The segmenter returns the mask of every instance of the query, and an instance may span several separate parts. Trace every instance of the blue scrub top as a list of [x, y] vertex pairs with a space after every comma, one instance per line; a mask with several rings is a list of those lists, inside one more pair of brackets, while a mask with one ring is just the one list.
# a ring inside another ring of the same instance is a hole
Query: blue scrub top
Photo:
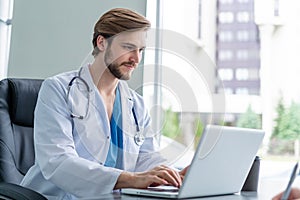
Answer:
[[110, 123], [111, 133], [111, 141], [109, 149], [105, 163], [105, 166], [110, 167], [118, 168], [119, 169], [123, 169], [123, 158], [122, 154], [123, 150], [123, 142], [122, 121], [122, 116], [121, 99], [120, 94], [118, 86], [116, 90], [116, 95], [113, 107], [113, 111]]

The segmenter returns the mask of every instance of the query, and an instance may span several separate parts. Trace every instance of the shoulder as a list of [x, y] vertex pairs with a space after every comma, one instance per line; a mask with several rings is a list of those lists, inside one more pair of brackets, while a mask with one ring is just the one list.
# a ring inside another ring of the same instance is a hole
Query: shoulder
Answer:
[[53, 100], [56, 96], [64, 97], [64, 96], [66, 93], [68, 86], [70, 80], [75, 76], [77, 71], [69, 71], [71, 72], [66, 72], [50, 77], [46, 78], [43, 82], [39, 92], [39, 97], [47, 101], [51, 99]]
[[43, 83], [41, 89], [46, 88], [50, 89], [51, 88], [55, 88], [56, 90], [60, 88], [61, 89], [65, 89], [67, 88], [70, 81], [75, 75], [76, 77], [77, 70], [73, 70], [75, 71], [72, 71], [61, 73], [51, 77], [46, 78]]

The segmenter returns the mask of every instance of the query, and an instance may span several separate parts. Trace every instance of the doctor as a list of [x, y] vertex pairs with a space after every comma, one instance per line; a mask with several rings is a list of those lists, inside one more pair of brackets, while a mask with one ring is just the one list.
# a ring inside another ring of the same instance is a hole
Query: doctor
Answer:
[[35, 111], [34, 131], [35, 153], [35, 163], [30, 169], [24, 178], [21, 184], [39, 192], [51, 199], [61, 199], [96, 198], [117, 189], [129, 187], [145, 188], [151, 185], [170, 184], [180, 188], [186, 169], [179, 172], [165, 165], [166, 160], [161, 157], [157, 150], [157, 142], [150, 128], [151, 121], [142, 97], [129, 88], [124, 80], [128, 80], [140, 61], [145, 45], [146, 32], [150, 25], [149, 21], [139, 14], [127, 9], [117, 8], [109, 11], [102, 16], [94, 26], [93, 43], [94, 49], [93, 53], [94, 59], [93, 63], [83, 66], [78, 70], [60, 74], [45, 80], [40, 91]]

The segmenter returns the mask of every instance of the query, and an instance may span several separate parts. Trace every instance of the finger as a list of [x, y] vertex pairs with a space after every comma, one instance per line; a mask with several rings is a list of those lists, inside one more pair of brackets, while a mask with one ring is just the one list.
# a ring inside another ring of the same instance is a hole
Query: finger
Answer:
[[166, 167], [163, 165], [159, 165], [161, 166], [157, 166], [152, 169], [152, 170], [157, 171], [164, 170]]
[[189, 168], [189, 165], [187, 166], [182, 170], [179, 172], [181, 176], [183, 176], [184, 177], [186, 173]]
[[283, 194], [282, 192], [278, 194], [271, 199], [273, 200], [280, 200]]
[[154, 168], [153, 167], [153, 172], [157, 172], [157, 175], [164, 179], [168, 181], [168, 183], [176, 187], [180, 187], [182, 184], [182, 180], [180, 174], [175, 170], [165, 165], [161, 165]]
[[177, 182], [179, 188], [182, 184], [182, 180], [180, 175], [179, 172], [173, 169], [171, 173], [173, 174]]
[[179, 173], [174, 170], [169, 168], [164, 168], [166, 169], [163, 169], [159, 171], [158, 172], [158, 176], [165, 179], [166, 180], [172, 185], [176, 187], [180, 187], [181, 185], [181, 179]]
[[182, 184], [182, 179], [180, 174], [177, 170], [169, 168], [168, 169], [171, 174], [175, 179], [177, 183], [177, 184], [179, 188]]
[[167, 185], [168, 183], [165, 179], [161, 178], [158, 176], [151, 176], [150, 180], [150, 184], [147, 186], [154, 186], [163, 185]]

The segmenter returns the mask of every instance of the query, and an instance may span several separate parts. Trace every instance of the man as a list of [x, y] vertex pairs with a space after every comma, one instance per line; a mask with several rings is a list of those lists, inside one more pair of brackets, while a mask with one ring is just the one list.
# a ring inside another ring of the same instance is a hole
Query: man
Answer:
[[102, 16], [95, 25], [93, 39], [93, 49], [94, 62], [83, 67], [78, 71], [63, 73], [45, 80], [40, 91], [35, 111], [34, 131], [35, 153], [36, 161], [24, 178], [21, 184], [43, 194], [49, 198], [61, 199], [88, 198], [86, 199], [96, 198], [103, 194], [112, 192], [113, 190], [128, 187], [145, 188], [151, 185], [169, 184], [177, 187], [181, 186], [182, 180], [187, 169], [179, 172], [165, 165], [165, 160], [158, 153], [156, 140], [150, 128], [150, 118], [143, 101], [142, 97], [129, 88], [124, 80], [128, 80], [140, 61], [145, 45], [146, 32], [150, 25], [149, 21], [139, 14], [127, 9], [117, 8], [109, 11]]

